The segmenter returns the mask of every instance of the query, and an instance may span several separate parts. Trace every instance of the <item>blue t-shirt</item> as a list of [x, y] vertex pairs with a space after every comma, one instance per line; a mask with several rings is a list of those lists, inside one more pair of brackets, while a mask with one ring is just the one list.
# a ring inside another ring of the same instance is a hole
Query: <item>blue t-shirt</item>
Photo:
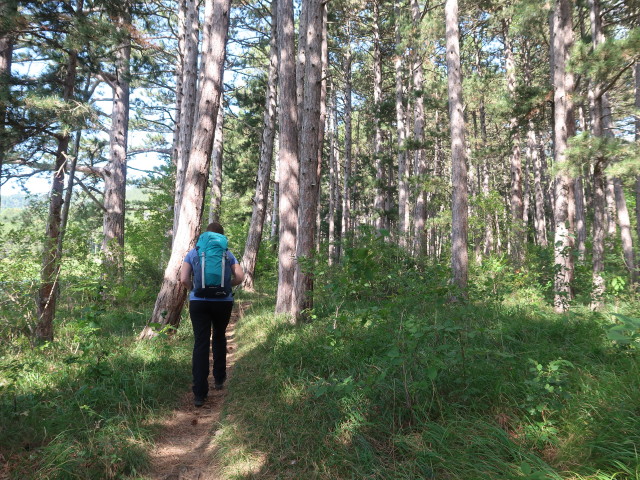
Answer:
[[[226, 297], [218, 298], [204, 298], [196, 297], [192, 288], [189, 295], [189, 301], [208, 301], [212, 302], [229, 301], [233, 302], [233, 296], [234, 295], [230, 294]], [[194, 269], [194, 261], [197, 257], [197, 252], [195, 248], [188, 252], [183, 262], [190, 263], [192, 270], [192, 276]], [[233, 255], [231, 251], [227, 251], [229, 263], [230, 266], [232, 266], [239, 263], [235, 256]]]

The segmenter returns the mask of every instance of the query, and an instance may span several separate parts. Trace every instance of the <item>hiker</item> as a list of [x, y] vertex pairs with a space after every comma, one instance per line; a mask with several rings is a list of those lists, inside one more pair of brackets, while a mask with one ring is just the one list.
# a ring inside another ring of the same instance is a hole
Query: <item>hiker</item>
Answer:
[[[180, 275], [180, 281], [189, 291], [189, 311], [194, 333], [194, 344], [192, 362], [194, 405], [199, 408], [203, 405], [208, 393], [209, 359], [211, 332], [213, 328], [213, 366], [214, 388], [221, 391], [226, 377], [226, 368], [227, 342], [225, 333], [229, 322], [233, 305], [233, 295], [230, 287], [241, 284], [244, 279], [243, 269], [233, 254], [226, 247], [226, 239], [222, 225], [214, 221], [208, 225], [205, 233], [201, 235], [196, 248], [189, 251], [184, 260]], [[222, 261], [222, 271], [227, 273], [222, 278], [222, 289], [218, 286], [214, 297], [206, 299], [202, 293], [204, 289], [200, 278], [205, 279], [201, 267], [201, 257], [203, 249], [201, 242], [205, 237], [223, 241], [221, 252], [226, 253], [226, 261], [221, 256], [217, 260], [219, 266]], [[206, 232], [212, 232], [219, 235], [211, 235]], [[226, 276], [226, 286], [224, 281]]]

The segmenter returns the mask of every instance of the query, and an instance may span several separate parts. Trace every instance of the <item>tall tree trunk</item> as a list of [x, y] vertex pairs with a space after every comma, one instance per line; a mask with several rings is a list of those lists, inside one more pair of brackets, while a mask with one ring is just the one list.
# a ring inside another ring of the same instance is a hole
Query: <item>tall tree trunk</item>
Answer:
[[63, 247], [63, 243], [67, 228], [71, 203], [76, 172], [77, 163], [82, 135], [82, 130], [77, 130], [73, 150], [73, 155], [70, 160], [67, 173], [68, 178], [67, 183], [61, 216], [61, 222], [60, 233], [57, 245], [57, 257], [61, 259]]
[[187, 0], [177, 0], [177, 27], [178, 25], [177, 40], [178, 47], [177, 56], [177, 64], [175, 68], [175, 97], [174, 124], [172, 144], [171, 159], [173, 165], [177, 166], [179, 155], [180, 157], [180, 132], [181, 130], [180, 121], [182, 113], [183, 93], [183, 73], [185, 70], [185, 53], [186, 29], [187, 7]]
[[318, 131], [317, 166], [317, 178], [315, 195], [317, 204], [316, 253], [320, 253], [321, 239], [322, 235], [321, 222], [321, 213], [320, 204], [321, 198], [322, 176], [325, 136], [326, 138], [327, 116], [327, 103], [328, 85], [329, 63], [328, 32], [328, 9], [327, 2], [322, 2], [321, 6], [322, 12], [321, 54], [321, 68], [319, 124]]
[[460, 290], [463, 296], [466, 296], [468, 277], [468, 204], [465, 135], [465, 128], [463, 108], [461, 66], [460, 59], [458, 13], [458, 0], [446, 0], [445, 7], [448, 86], [452, 161], [452, 182], [453, 186], [452, 205], [452, 266], [454, 283]]
[[[61, 233], [65, 165], [67, 161], [67, 152], [70, 138], [68, 133], [63, 130], [59, 137], [51, 188], [48, 218], [44, 245], [43, 260], [41, 272], [41, 283], [38, 296], [38, 321], [35, 331], [35, 337], [40, 341], [52, 341], [54, 334], [53, 322], [55, 315], [59, 287], [58, 278], [60, 270], [61, 251], [57, 248]], [[73, 50], [69, 52], [66, 75], [63, 88], [63, 101], [68, 104], [73, 98], [76, 80], [77, 60], [77, 51]], [[83, 0], [79, 0], [77, 11], [81, 12], [83, 8]]]
[[254, 281], [255, 267], [261, 242], [268, 197], [274, 146], [277, 100], [278, 62], [276, 38], [277, 28], [277, 0], [272, 0], [271, 7], [272, 14], [270, 48], [269, 56], [270, 61], [263, 119], [263, 127], [259, 166], [250, 225], [242, 261], [245, 278], [243, 286], [247, 291], [254, 291]]
[[350, 23], [347, 27], [349, 42], [346, 48], [344, 63], [345, 90], [344, 93], [344, 114], [345, 144], [342, 201], [342, 243], [346, 246], [351, 230], [351, 188], [352, 156], [352, 80], [351, 76], [352, 58], [351, 46]]
[[533, 166], [533, 181], [535, 205], [534, 212], [534, 218], [535, 240], [537, 245], [544, 247], [548, 245], [544, 200], [544, 193], [542, 164], [539, 153], [537, 134], [532, 120], [529, 121], [527, 136], [527, 150]]
[[595, 310], [600, 309], [603, 305], [603, 298], [605, 291], [605, 281], [603, 276], [604, 268], [604, 251], [605, 229], [605, 210], [606, 202], [605, 198], [604, 161], [597, 159], [594, 165], [593, 178], [593, 225], [592, 268], [592, 279], [593, 283], [592, 294], [591, 308]]
[[220, 222], [222, 199], [222, 175], [224, 143], [224, 110], [223, 93], [221, 93], [220, 105], [218, 109], [212, 154], [211, 165], [211, 190], [209, 215], [208, 219], [209, 223], [216, 221]]
[[[607, 207], [612, 202], [607, 199], [607, 180], [604, 175], [607, 164], [607, 158], [603, 155], [599, 155], [595, 160], [593, 171], [593, 206], [594, 216], [593, 223], [592, 272], [593, 286], [591, 308], [596, 309], [603, 307], [603, 298], [605, 291], [605, 281], [602, 275], [604, 271], [604, 245], [607, 229], [606, 224], [611, 225], [612, 221], [606, 219], [611, 216]], [[604, 97], [600, 91], [602, 86], [597, 83], [591, 83], [589, 90], [589, 95], [591, 118], [591, 134], [595, 137], [602, 138], [610, 135], [605, 120], [605, 112]], [[598, 0], [589, 0], [593, 49], [604, 41]]]
[[328, 216], [329, 236], [329, 264], [332, 265], [338, 260], [339, 256], [338, 246], [336, 244], [336, 226], [337, 206], [339, 202], [339, 197], [338, 192], [339, 186], [338, 163], [337, 136], [337, 116], [336, 93], [334, 86], [331, 91], [329, 108], [330, 112], [329, 121], [329, 208]]
[[[607, 227], [606, 232], [606, 236], [609, 240], [608, 244], [612, 245], [617, 233], [617, 227], [616, 218], [617, 214], [616, 210], [614, 178], [607, 177], [605, 181], [606, 218], [606, 223]], [[607, 136], [606, 125], [605, 127], [605, 136]], [[604, 115], [604, 108], [603, 111], [603, 116]]]
[[122, 16], [117, 21], [122, 38], [115, 53], [116, 74], [109, 76], [109, 82], [113, 92], [110, 137], [110, 158], [103, 177], [105, 182], [104, 203], [105, 211], [103, 225], [103, 240], [102, 249], [105, 255], [107, 269], [117, 273], [117, 278], [121, 280], [124, 273], [125, 198], [126, 194], [127, 157], [127, 147], [129, 120], [130, 74], [131, 38], [129, 31], [131, 27], [130, 18]]
[[[299, 124], [302, 120], [303, 111], [305, 80], [304, 82], [307, 44], [307, 39], [306, 35], [307, 29], [309, 2], [305, 0], [300, 3], [300, 13], [298, 19], [298, 36], [296, 62], [296, 99], [298, 120]], [[300, 153], [301, 146], [299, 144], [298, 148]], [[300, 125], [298, 127], [300, 136]]]
[[[14, 41], [13, 28], [13, 19], [17, 12], [17, 0], [4, 0], [0, 5], [0, 14], [2, 18], [0, 21], [0, 175], [2, 172], [5, 154], [9, 150], [9, 146], [5, 132], [6, 128], [6, 118], [10, 96], [11, 71]], [[1, 194], [0, 196], [0, 205], [1, 203]]]
[[558, 313], [568, 310], [571, 297], [571, 281], [573, 277], [573, 235], [569, 204], [573, 199], [573, 183], [567, 171], [566, 151], [569, 138], [573, 136], [575, 127], [574, 123], [572, 97], [574, 85], [573, 76], [568, 69], [568, 61], [569, 51], [573, 42], [572, 19], [572, 0], [555, 0], [553, 43], [554, 116], [555, 134], [554, 139], [555, 161], [558, 172], [556, 180], [554, 218], [555, 229], [554, 252], [554, 259], [556, 271], [554, 285], [554, 308]]
[[376, 218], [376, 229], [380, 230], [385, 228], [386, 224], [385, 220], [386, 216], [384, 204], [384, 166], [382, 152], [382, 131], [380, 123], [380, 111], [382, 95], [382, 63], [381, 54], [380, 23], [379, 0], [373, 0], [373, 47], [374, 51], [373, 56], [373, 79], [374, 125], [373, 151], [376, 173], [376, 181], [374, 207]]
[[300, 153], [300, 194], [296, 256], [297, 257], [294, 281], [294, 296], [292, 304], [292, 317], [299, 322], [313, 306], [313, 276], [310, 270], [314, 252], [315, 227], [318, 199], [318, 161], [320, 121], [321, 113], [322, 63], [323, 0], [308, 0], [307, 19], [304, 99], [303, 104], [303, 116], [301, 124]]
[[[230, 0], [205, 0], [202, 63], [202, 80], [194, 132], [190, 149], [191, 157], [186, 171], [184, 195], [181, 203], [180, 220], [176, 233], [171, 255], [150, 321], [165, 325], [178, 326], [186, 292], [179, 282], [180, 271], [185, 255], [195, 244], [201, 225], [206, 190], [207, 186], [217, 118], [217, 112], [220, 107], [225, 51], [229, 22]], [[140, 334], [140, 338], [147, 338], [154, 335], [153, 331], [148, 327]]]
[[574, 180], [575, 210], [575, 224], [578, 258], [580, 263], [584, 262], [586, 250], [586, 241], [587, 237], [586, 228], [585, 205], [584, 197], [583, 180], [582, 176], [580, 176]]
[[[273, 244], [275, 248], [279, 243], [279, 206], [280, 202], [279, 187], [279, 161], [277, 156], [275, 159], [275, 168], [272, 206], [273, 208], [271, 218], [271, 225], [270, 240]], [[278, 137], [276, 132], [276, 143], [278, 143]], [[278, 152], [280, 147], [275, 147]]]
[[[518, 131], [518, 118], [513, 114], [510, 120], [511, 152], [510, 159], [511, 183], [511, 200], [510, 205], [511, 209], [512, 231], [512, 257], [516, 265], [521, 265], [524, 261], [525, 239], [525, 227], [523, 223], [523, 216], [524, 212], [523, 201], [522, 174], [522, 164], [520, 146], [520, 137]], [[503, 32], [505, 52], [506, 71], [507, 81], [507, 90], [512, 101], [515, 102], [516, 92], [516, 68], [512, 42], [509, 32], [510, 21], [503, 20]]]
[[[631, 231], [630, 219], [620, 178], [610, 178], [607, 182], [607, 203], [609, 207], [609, 234], [615, 234], [615, 223], [616, 211], [620, 231], [623, 254], [626, 266], [630, 273], [632, 282], [636, 284], [638, 277], [638, 272], [636, 268]], [[602, 134], [608, 138], [613, 138], [612, 114], [608, 97], [602, 85], [595, 85], [594, 102], [597, 106], [595, 111], [600, 111], [602, 118]], [[590, 0], [590, 9], [592, 29], [593, 46], [596, 48], [605, 42], [605, 38], [600, 11], [599, 0]]]
[[630, 274], [632, 283], [637, 283], [638, 277], [633, 246], [631, 230], [631, 224], [622, 183], [619, 177], [614, 179], [616, 205], [618, 220], [621, 233], [621, 240], [624, 258], [626, 266]]
[[426, 153], [423, 145], [424, 141], [424, 133], [425, 119], [423, 89], [424, 89], [423, 60], [422, 50], [418, 44], [420, 37], [421, 10], [418, 0], [411, 0], [411, 7], [414, 33], [416, 37], [415, 41], [413, 59], [413, 76], [412, 80], [414, 92], [416, 92], [414, 111], [413, 137], [416, 147], [414, 158], [414, 174], [417, 179], [416, 197], [414, 215], [414, 230], [415, 234], [414, 249], [416, 255], [424, 255], [426, 251], [426, 244], [425, 225], [427, 212], [426, 207], [426, 193], [422, 186], [427, 172]]
[[[640, 143], [640, 61], [636, 61], [635, 68], [635, 105], [636, 109], [635, 118], [635, 139], [636, 143]], [[635, 192], [636, 206], [635, 210], [636, 214], [636, 231], [638, 240], [640, 241], [640, 175], [636, 177], [635, 188]]]
[[179, 16], [179, 21], [185, 21], [180, 25], [179, 52], [181, 60], [180, 85], [180, 94], [179, 115], [175, 134], [179, 137], [176, 149], [176, 178], [175, 187], [173, 232], [176, 232], [179, 219], [180, 205], [184, 188], [185, 174], [190, 156], [190, 150], [197, 103], [198, 55], [199, 31], [199, 9], [197, 0], [180, 0], [180, 11], [184, 13]]
[[278, 29], [279, 73], [278, 90], [280, 98], [278, 111], [280, 131], [279, 142], [279, 185], [282, 187], [280, 191], [279, 219], [280, 223], [278, 256], [279, 264], [279, 274], [276, 307], [276, 313], [290, 313], [292, 307], [293, 285], [295, 266], [295, 259], [299, 194], [298, 179], [299, 170], [298, 151], [298, 127], [296, 90], [293, 6], [293, 0], [280, 0], [278, 4]]
[[395, 28], [396, 32], [396, 48], [394, 61], [395, 81], [395, 100], [397, 143], [398, 181], [399, 245], [403, 248], [407, 248], [408, 235], [409, 231], [409, 199], [408, 190], [409, 184], [407, 164], [406, 146], [405, 113], [403, 103], [403, 58], [404, 56], [399, 22], [401, 22], [399, 5], [395, 4], [396, 16], [396, 23]]

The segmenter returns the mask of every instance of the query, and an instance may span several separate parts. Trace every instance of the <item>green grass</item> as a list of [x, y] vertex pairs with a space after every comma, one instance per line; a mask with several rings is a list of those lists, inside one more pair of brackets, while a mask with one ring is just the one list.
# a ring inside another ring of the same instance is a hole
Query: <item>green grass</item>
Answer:
[[[447, 266], [421, 263], [375, 246], [362, 245], [348, 251], [340, 267], [318, 266], [316, 276], [315, 305], [310, 322], [294, 326], [274, 314], [274, 285], [270, 278], [257, 295], [239, 294], [251, 307], [236, 327], [237, 357], [217, 438], [217, 460], [228, 479], [394, 479], [493, 479], [640, 480], [640, 378], [637, 342], [625, 346], [611, 342], [606, 333], [617, 317], [605, 312], [596, 314], [576, 304], [568, 315], [554, 315], [549, 305], [548, 274], [534, 269], [517, 273], [499, 260], [472, 271], [469, 303], [452, 303]], [[149, 317], [156, 291], [144, 282], [151, 276], [134, 275], [123, 287], [107, 286], [89, 276], [65, 277], [57, 318], [55, 343], [33, 346], [26, 334], [33, 323], [33, 292], [20, 283], [1, 285], [14, 300], [0, 302], [0, 335], [9, 340], [0, 346], [0, 451], [14, 479], [143, 478], [158, 426], [189, 386], [191, 335], [186, 313], [176, 335], [138, 343], [135, 337]], [[611, 299], [611, 310], [636, 318], [639, 304], [631, 291]]]
[[16, 337], [11, 344], [3, 346], [0, 366], [0, 451], [7, 462], [13, 478], [62, 479], [93, 478], [123, 478], [144, 469], [147, 463], [147, 453], [158, 430], [159, 420], [176, 404], [180, 394], [188, 389], [190, 382], [190, 334], [188, 321], [173, 338], [159, 338], [153, 341], [137, 342], [135, 337], [151, 313], [149, 303], [132, 307], [129, 299], [98, 301], [86, 307], [70, 304], [60, 306], [56, 324], [56, 339], [54, 343], [31, 347], [24, 337]]
[[640, 479], [640, 381], [637, 350], [617, 347], [605, 336], [610, 317], [578, 309], [560, 317], [540, 303], [523, 302], [527, 295], [507, 294], [502, 302], [478, 301], [465, 305], [447, 303], [443, 289], [428, 283], [413, 290], [401, 289], [385, 299], [369, 297], [359, 289], [350, 301], [335, 295], [317, 301], [314, 321], [295, 327], [273, 315], [273, 301], [257, 298], [236, 331], [241, 345], [227, 404], [219, 460], [225, 464], [228, 478], [355, 479], [536, 479]]

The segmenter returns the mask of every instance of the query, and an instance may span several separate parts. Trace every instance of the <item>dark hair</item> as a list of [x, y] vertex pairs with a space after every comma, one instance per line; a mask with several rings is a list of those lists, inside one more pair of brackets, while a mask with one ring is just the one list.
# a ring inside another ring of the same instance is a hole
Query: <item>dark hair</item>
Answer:
[[224, 229], [220, 223], [216, 222], [211, 222], [207, 227], [205, 231], [218, 233], [224, 235]]

